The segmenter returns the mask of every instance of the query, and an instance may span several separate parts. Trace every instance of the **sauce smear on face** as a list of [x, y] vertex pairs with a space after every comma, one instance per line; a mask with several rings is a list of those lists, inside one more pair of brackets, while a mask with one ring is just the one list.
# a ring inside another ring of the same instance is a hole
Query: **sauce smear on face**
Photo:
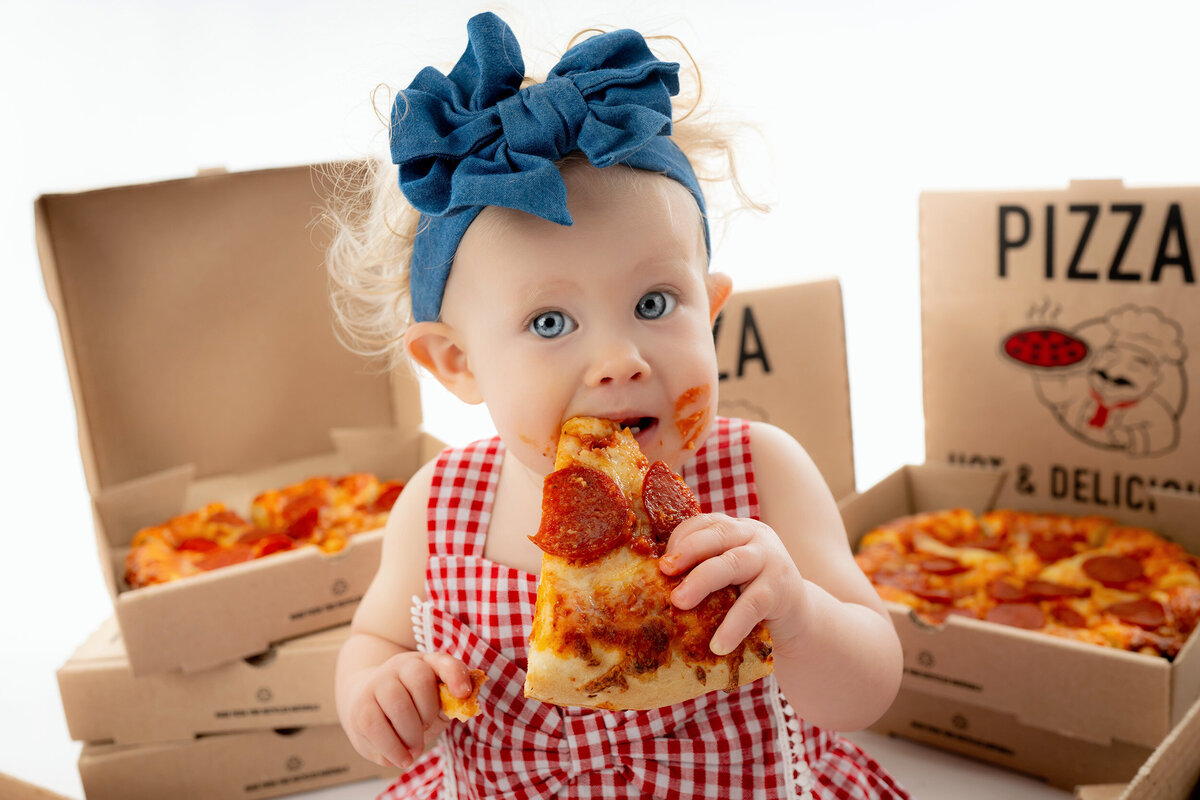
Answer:
[[699, 436], [709, 422], [710, 410], [708, 402], [711, 390], [708, 384], [687, 389], [675, 402], [675, 425], [687, 450], [695, 450]]

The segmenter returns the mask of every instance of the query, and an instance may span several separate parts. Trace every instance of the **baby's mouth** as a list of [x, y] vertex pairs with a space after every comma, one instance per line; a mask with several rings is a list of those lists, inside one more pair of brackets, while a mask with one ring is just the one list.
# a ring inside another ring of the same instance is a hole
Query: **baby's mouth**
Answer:
[[638, 438], [653, 430], [658, 425], [658, 419], [654, 417], [637, 417], [620, 420], [619, 424], [623, 427], [628, 428], [635, 438]]

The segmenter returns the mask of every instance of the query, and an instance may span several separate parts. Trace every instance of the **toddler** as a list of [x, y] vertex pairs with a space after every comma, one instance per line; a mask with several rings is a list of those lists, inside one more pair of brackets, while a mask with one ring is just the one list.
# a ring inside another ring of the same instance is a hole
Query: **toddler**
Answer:
[[[354, 747], [369, 760], [405, 770], [384, 797], [546, 798], [551, 797], [876, 798], [908, 796], [873, 760], [831, 731], [864, 728], [891, 704], [901, 677], [900, 646], [881, 601], [853, 561], [836, 506], [813, 463], [796, 441], [772, 426], [716, 417], [718, 375], [710, 326], [730, 293], [730, 278], [708, 270], [710, 243], [704, 196], [689, 158], [675, 141], [725, 145], [672, 126], [672, 96], [678, 92], [678, 65], [656, 60], [639, 34], [626, 30], [592, 36], [568, 50], [543, 83], [529, 83], [513, 32], [492, 13], [470, 20], [468, 49], [447, 76], [427, 67], [396, 100], [392, 117], [390, 182], [336, 239], [330, 260], [340, 318], [369, 352], [403, 352], [466, 403], [486, 403], [499, 437], [446, 451], [415, 473], [390, 515], [378, 573], [362, 601], [337, 666], [338, 715]], [[551, 706], [524, 698], [521, 687], [541, 554], [527, 537], [538, 529], [543, 477], [551, 471], [561, 423], [578, 414], [614, 419], [630, 426], [649, 461], [663, 460], [687, 479], [706, 513], [681, 524], [671, 535], [659, 568], [684, 577], [670, 599], [685, 610], [728, 584], [742, 591], [710, 643], [718, 655], [730, 651], [763, 620], [774, 638], [775, 674], [741, 688], [650, 711], [613, 712]], [[469, 693], [468, 667], [486, 671], [479, 717], [450, 724], [439, 711], [437, 681], [459, 697]]]

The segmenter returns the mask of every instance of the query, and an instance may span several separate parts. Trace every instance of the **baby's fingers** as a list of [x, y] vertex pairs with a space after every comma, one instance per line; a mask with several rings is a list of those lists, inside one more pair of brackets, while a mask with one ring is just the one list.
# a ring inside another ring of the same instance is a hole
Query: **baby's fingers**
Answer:
[[[376, 700], [392, 732], [390, 742], [386, 731], [380, 731], [378, 735], [368, 737], [376, 749], [397, 767], [406, 769], [424, 750], [424, 741], [427, 725], [420, 710], [417, 699], [423, 691], [427, 692], [421, 676], [401, 673], [376, 688]], [[425, 669], [431, 686], [435, 686], [432, 672]], [[405, 679], [413, 682], [413, 686], [406, 685]]]
[[679, 524], [668, 540], [664, 554], [660, 561], [660, 568], [666, 575], [681, 575], [700, 563], [735, 547], [745, 544], [750, 538], [748, 532], [733, 518], [718, 514], [706, 514], [693, 517]]
[[751, 633], [755, 626], [767, 618], [773, 609], [774, 603], [765, 591], [757, 590], [757, 585], [752, 585], [740, 594], [729, 610], [710, 641], [710, 650], [718, 656], [729, 654]]

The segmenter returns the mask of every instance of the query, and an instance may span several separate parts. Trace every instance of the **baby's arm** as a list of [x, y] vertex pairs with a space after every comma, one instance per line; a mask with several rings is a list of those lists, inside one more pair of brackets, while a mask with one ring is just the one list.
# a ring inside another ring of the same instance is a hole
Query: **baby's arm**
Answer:
[[444, 730], [448, 722], [440, 712], [437, 684], [439, 678], [456, 697], [466, 697], [472, 689], [465, 664], [445, 653], [417, 653], [410, 612], [413, 595], [424, 597], [425, 564], [428, 553], [426, 530], [427, 506], [433, 463], [422, 468], [408, 483], [390, 514], [384, 536], [380, 568], [353, 617], [350, 636], [339, 653], [335, 683], [335, 695], [339, 719], [353, 746], [364, 757], [380, 765], [407, 768]]
[[761, 521], [704, 514], [682, 523], [671, 536], [663, 561], [663, 570], [673, 574], [693, 570], [674, 591], [673, 602], [689, 609], [709, 593], [727, 585], [739, 586], [742, 593], [713, 637], [714, 652], [730, 651], [760, 621], [765, 620], [774, 640], [775, 674], [785, 697], [809, 723], [835, 730], [856, 730], [872, 724], [888, 709], [898, 689], [902, 673], [901, 647], [885, 607], [853, 559], [838, 509], [814, 463], [792, 437], [768, 425], [752, 422], [751, 439]]

